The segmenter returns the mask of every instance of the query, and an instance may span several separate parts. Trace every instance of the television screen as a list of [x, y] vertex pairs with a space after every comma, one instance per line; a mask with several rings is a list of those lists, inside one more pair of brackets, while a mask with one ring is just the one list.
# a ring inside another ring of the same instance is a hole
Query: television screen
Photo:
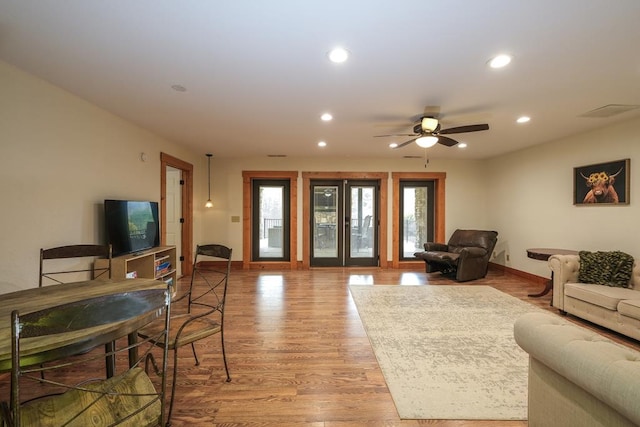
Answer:
[[159, 226], [158, 203], [149, 201], [104, 200], [107, 243], [112, 245], [113, 256], [144, 251], [159, 245]]

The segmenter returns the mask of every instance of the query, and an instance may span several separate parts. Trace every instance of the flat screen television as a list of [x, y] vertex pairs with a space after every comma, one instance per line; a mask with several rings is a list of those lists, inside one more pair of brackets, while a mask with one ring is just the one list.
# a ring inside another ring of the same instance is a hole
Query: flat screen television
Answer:
[[150, 201], [104, 200], [104, 206], [107, 243], [112, 245], [113, 256], [141, 252], [159, 245], [159, 224], [158, 203]]

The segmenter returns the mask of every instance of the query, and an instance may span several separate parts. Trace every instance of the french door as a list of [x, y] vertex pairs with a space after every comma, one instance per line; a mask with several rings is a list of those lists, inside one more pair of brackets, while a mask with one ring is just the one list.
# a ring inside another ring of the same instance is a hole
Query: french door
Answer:
[[379, 180], [311, 180], [311, 196], [310, 239], [310, 266], [377, 266], [379, 258], [378, 254]]

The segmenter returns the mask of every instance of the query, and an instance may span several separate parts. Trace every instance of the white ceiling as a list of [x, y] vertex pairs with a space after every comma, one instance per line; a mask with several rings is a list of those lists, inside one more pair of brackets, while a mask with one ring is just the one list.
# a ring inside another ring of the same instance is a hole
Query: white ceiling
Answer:
[[[168, 139], [219, 157], [268, 155], [307, 156], [399, 157], [424, 154], [415, 144], [394, 151], [387, 147], [392, 140], [400, 142], [410, 138], [373, 138], [374, 134], [411, 133], [412, 123], [427, 105], [440, 105], [444, 127], [488, 122], [489, 131], [452, 136], [470, 145], [465, 149], [437, 146], [429, 150], [432, 158], [483, 159], [639, 116], [640, 108], [608, 118], [584, 118], [579, 115], [609, 104], [640, 104], [640, 0], [224, 0], [0, 0], [0, 59], [52, 83]], [[490, 57], [506, 51], [515, 57], [507, 69], [491, 70], [486, 64]], [[348, 63], [331, 64], [325, 54], [339, 44], [352, 52]], [[514, 120], [523, 113], [532, 117], [531, 123], [518, 126]], [[328, 110], [335, 116], [331, 123], [320, 122], [319, 115]], [[322, 139], [329, 145], [322, 150], [315, 145]], [[185, 86], [186, 92], [174, 91], [172, 85]]]

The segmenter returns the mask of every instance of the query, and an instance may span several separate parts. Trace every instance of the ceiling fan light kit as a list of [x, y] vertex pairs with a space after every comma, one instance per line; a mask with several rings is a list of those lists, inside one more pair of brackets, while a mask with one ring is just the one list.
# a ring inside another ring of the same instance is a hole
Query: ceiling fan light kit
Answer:
[[430, 135], [426, 135], [428, 136], [422, 136], [416, 139], [415, 141], [418, 146], [425, 148], [429, 148], [434, 146], [438, 141], [438, 137]]

